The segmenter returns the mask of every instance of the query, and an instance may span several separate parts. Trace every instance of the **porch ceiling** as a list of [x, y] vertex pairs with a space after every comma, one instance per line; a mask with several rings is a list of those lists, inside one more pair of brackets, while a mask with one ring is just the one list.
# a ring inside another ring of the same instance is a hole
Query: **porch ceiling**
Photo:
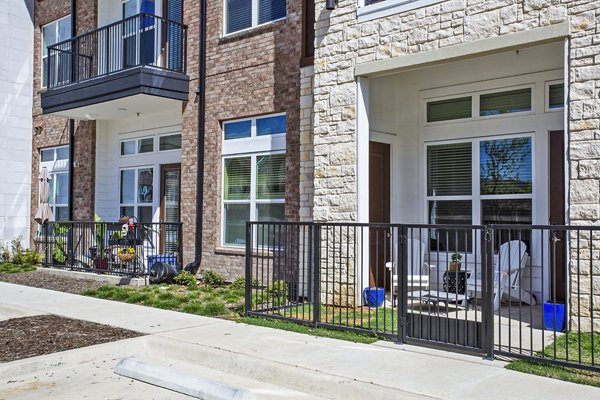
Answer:
[[60, 111], [50, 114], [58, 116], [82, 120], [108, 120], [139, 116], [162, 112], [172, 109], [181, 109], [181, 101], [168, 98], [144, 94], [139, 94], [104, 102], [71, 109]]

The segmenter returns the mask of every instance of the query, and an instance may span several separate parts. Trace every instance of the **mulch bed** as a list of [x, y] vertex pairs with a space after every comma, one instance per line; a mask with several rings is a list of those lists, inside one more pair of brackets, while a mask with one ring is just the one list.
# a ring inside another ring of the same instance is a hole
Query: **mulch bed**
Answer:
[[76, 294], [80, 294], [87, 290], [96, 289], [103, 285], [107, 285], [107, 283], [83, 279], [59, 276], [43, 273], [44, 272], [31, 271], [12, 274], [4, 274], [0, 273], [0, 281], [22, 285], [59, 291]]
[[40, 315], [31, 317], [16, 318], [0, 321], [0, 363], [6, 362], [78, 348], [141, 336], [141, 333], [91, 322], [71, 319], [53, 315]]

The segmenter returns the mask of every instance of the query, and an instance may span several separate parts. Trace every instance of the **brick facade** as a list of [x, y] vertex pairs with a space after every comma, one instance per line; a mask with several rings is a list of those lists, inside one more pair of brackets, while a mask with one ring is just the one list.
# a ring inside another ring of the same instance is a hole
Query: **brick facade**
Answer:
[[[286, 218], [298, 221], [300, 205], [300, 64], [302, 45], [302, 2], [289, 1], [287, 18], [256, 28], [223, 37], [223, 0], [207, 0], [206, 128], [205, 141], [203, 227], [203, 259], [202, 268], [217, 271], [230, 280], [243, 274], [244, 249], [221, 248], [221, 155], [222, 121], [273, 113], [287, 112], [286, 176]], [[181, 218], [184, 228], [184, 263], [192, 261], [195, 256], [196, 175], [197, 165], [198, 72], [200, 13], [198, 0], [184, 0], [184, 24], [188, 25], [187, 48], [187, 73], [190, 78], [189, 100], [182, 105]], [[69, 2], [64, 0], [48, 0], [36, 3], [35, 66], [33, 123], [34, 133], [32, 176], [37, 177], [39, 166], [39, 148], [59, 145], [68, 143], [68, 123], [66, 119], [41, 115], [40, 98], [41, 26], [69, 13]], [[78, 167], [74, 169], [75, 187], [74, 199], [75, 219], [92, 219], [94, 214], [95, 138], [95, 121], [77, 121], [75, 137], [75, 157]], [[83, 32], [96, 28], [97, 0], [78, 1], [77, 32]], [[32, 197], [37, 204], [37, 182], [34, 178]]]
[[[33, 109], [32, 179], [32, 188], [31, 192], [32, 206], [32, 216], [31, 221], [32, 239], [37, 231], [37, 224], [33, 219], [39, 199], [38, 182], [40, 149], [50, 147], [68, 144], [69, 138], [68, 119], [59, 117], [42, 115], [40, 104], [41, 92], [46, 89], [41, 89], [41, 66], [42, 26], [70, 14], [70, 2], [62, 0], [47, 0], [42, 2], [36, 1], [35, 6], [34, 50]], [[73, 220], [93, 220], [94, 212], [95, 164], [95, 121], [75, 121], [75, 130], [74, 159], [78, 164], [78, 168], [74, 168], [74, 181], [73, 206], [74, 211]], [[96, 25], [96, 0], [86, 0], [77, 2], [76, 28], [79, 33], [95, 29]]]
[[[261, 27], [223, 37], [223, 0], [208, 1], [207, 24], [206, 110], [203, 242], [202, 269], [218, 271], [229, 280], [244, 274], [244, 250], [221, 247], [221, 167], [222, 121], [271, 113], [287, 112], [286, 175], [286, 217], [290, 220], [298, 220], [299, 216], [300, 86], [300, 65], [302, 38], [301, 2], [288, 2], [288, 18]], [[183, 127], [184, 147], [182, 159], [182, 211], [185, 232], [184, 237], [185, 258], [189, 261], [193, 260], [194, 242], [196, 147], [196, 98], [185, 106]], [[190, 31], [188, 31], [189, 75], [192, 80], [190, 92], [196, 91], [197, 83], [197, 32], [194, 27], [193, 9], [198, 7], [197, 2], [193, 2], [188, 6], [192, 8], [192, 14], [185, 13]]]

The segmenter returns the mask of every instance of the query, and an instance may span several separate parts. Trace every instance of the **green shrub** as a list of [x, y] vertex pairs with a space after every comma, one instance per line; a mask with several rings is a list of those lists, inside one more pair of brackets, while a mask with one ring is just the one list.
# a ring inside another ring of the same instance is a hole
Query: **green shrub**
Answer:
[[20, 236], [11, 241], [10, 247], [5, 245], [0, 247], [0, 262], [5, 263], [9, 263], [20, 266], [23, 265], [36, 265], [41, 263], [43, 258], [43, 254], [31, 249], [27, 249], [22, 246], [22, 237]]
[[287, 298], [289, 291], [288, 284], [281, 280], [278, 280], [267, 286], [266, 291], [267, 294], [275, 306], [279, 306], [284, 304], [287, 302]]
[[175, 283], [182, 286], [195, 287], [196, 287], [197, 283], [197, 281], [196, 276], [191, 273], [187, 271], [182, 271], [173, 279]]
[[215, 272], [210, 271], [206, 271], [202, 273], [202, 277], [201, 280], [207, 285], [214, 287], [222, 286], [223, 285], [225, 281], [222, 275], [219, 274]]
[[[245, 277], [240, 277], [236, 279], [231, 283], [231, 285], [232, 289], [237, 290], [245, 290], [245, 287], [246, 281]], [[260, 285], [259, 281], [257, 279], [253, 279], [252, 282], [251, 286], [254, 288], [258, 288]]]

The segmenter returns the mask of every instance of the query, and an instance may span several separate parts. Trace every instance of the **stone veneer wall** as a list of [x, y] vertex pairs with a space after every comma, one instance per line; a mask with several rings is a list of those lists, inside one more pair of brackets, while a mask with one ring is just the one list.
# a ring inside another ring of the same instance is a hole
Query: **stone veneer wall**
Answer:
[[314, 66], [309, 66], [301, 69], [300, 94], [300, 193], [300, 208], [299, 213], [300, 221], [312, 221], [312, 213], [314, 190], [314, 160], [313, 137], [313, 88]]
[[[356, 140], [357, 86], [353, 73], [355, 64], [432, 50], [487, 38], [492, 38], [568, 21], [570, 28], [569, 53], [569, 112], [568, 117], [570, 174], [569, 181], [569, 217], [572, 224], [597, 224], [600, 220], [600, 135], [600, 91], [600, 0], [451, 0], [358, 24], [357, 18], [357, 0], [339, 0], [336, 9], [332, 11], [325, 10], [325, 1], [316, 1], [316, 38], [314, 92], [314, 149], [315, 165], [314, 220], [355, 221], [357, 216], [356, 171]], [[581, 292], [582, 303], [571, 303], [572, 309], [582, 308], [581, 316], [590, 316], [590, 293], [593, 286], [600, 287], [600, 267], [593, 270], [583, 270], [585, 282]], [[600, 290], [594, 290], [594, 314], [600, 317]], [[600, 265], [600, 260], [594, 260], [594, 265]]]
[[[222, 160], [221, 155], [222, 133], [221, 121], [286, 111], [287, 117], [286, 175], [286, 220], [298, 220], [300, 204], [300, 65], [302, 41], [302, 2], [289, 0], [287, 19], [223, 37], [223, 0], [210, 0], [207, 5], [207, 42], [204, 200], [203, 209], [203, 246], [202, 269], [215, 271], [224, 275], [226, 279], [232, 280], [244, 274], [245, 260], [245, 248], [221, 247], [221, 232]], [[196, 182], [197, 140], [197, 99], [194, 93], [198, 85], [198, 0], [184, 2], [184, 21], [188, 26], [188, 74], [190, 78], [190, 101], [184, 106], [182, 134], [182, 190], [181, 194], [182, 220], [184, 227], [184, 261], [189, 262], [194, 259]]]
[[[68, 129], [68, 119], [52, 116], [43, 115], [40, 104], [41, 92], [46, 89], [41, 89], [41, 58], [42, 42], [41, 27], [70, 13], [70, 0], [47, 0], [35, 2], [34, 20], [33, 107], [32, 113], [33, 123], [31, 205], [31, 239], [35, 239], [38, 225], [33, 219], [39, 199], [38, 184], [40, 148], [67, 145], [69, 140]], [[76, 121], [75, 128], [74, 161], [78, 162], [78, 167], [74, 169], [74, 180], [73, 207], [74, 211], [73, 220], [93, 220], [94, 212], [95, 166], [95, 121]], [[96, 28], [97, 0], [79, 0], [77, 4], [76, 27], [78, 33], [89, 31]]]

